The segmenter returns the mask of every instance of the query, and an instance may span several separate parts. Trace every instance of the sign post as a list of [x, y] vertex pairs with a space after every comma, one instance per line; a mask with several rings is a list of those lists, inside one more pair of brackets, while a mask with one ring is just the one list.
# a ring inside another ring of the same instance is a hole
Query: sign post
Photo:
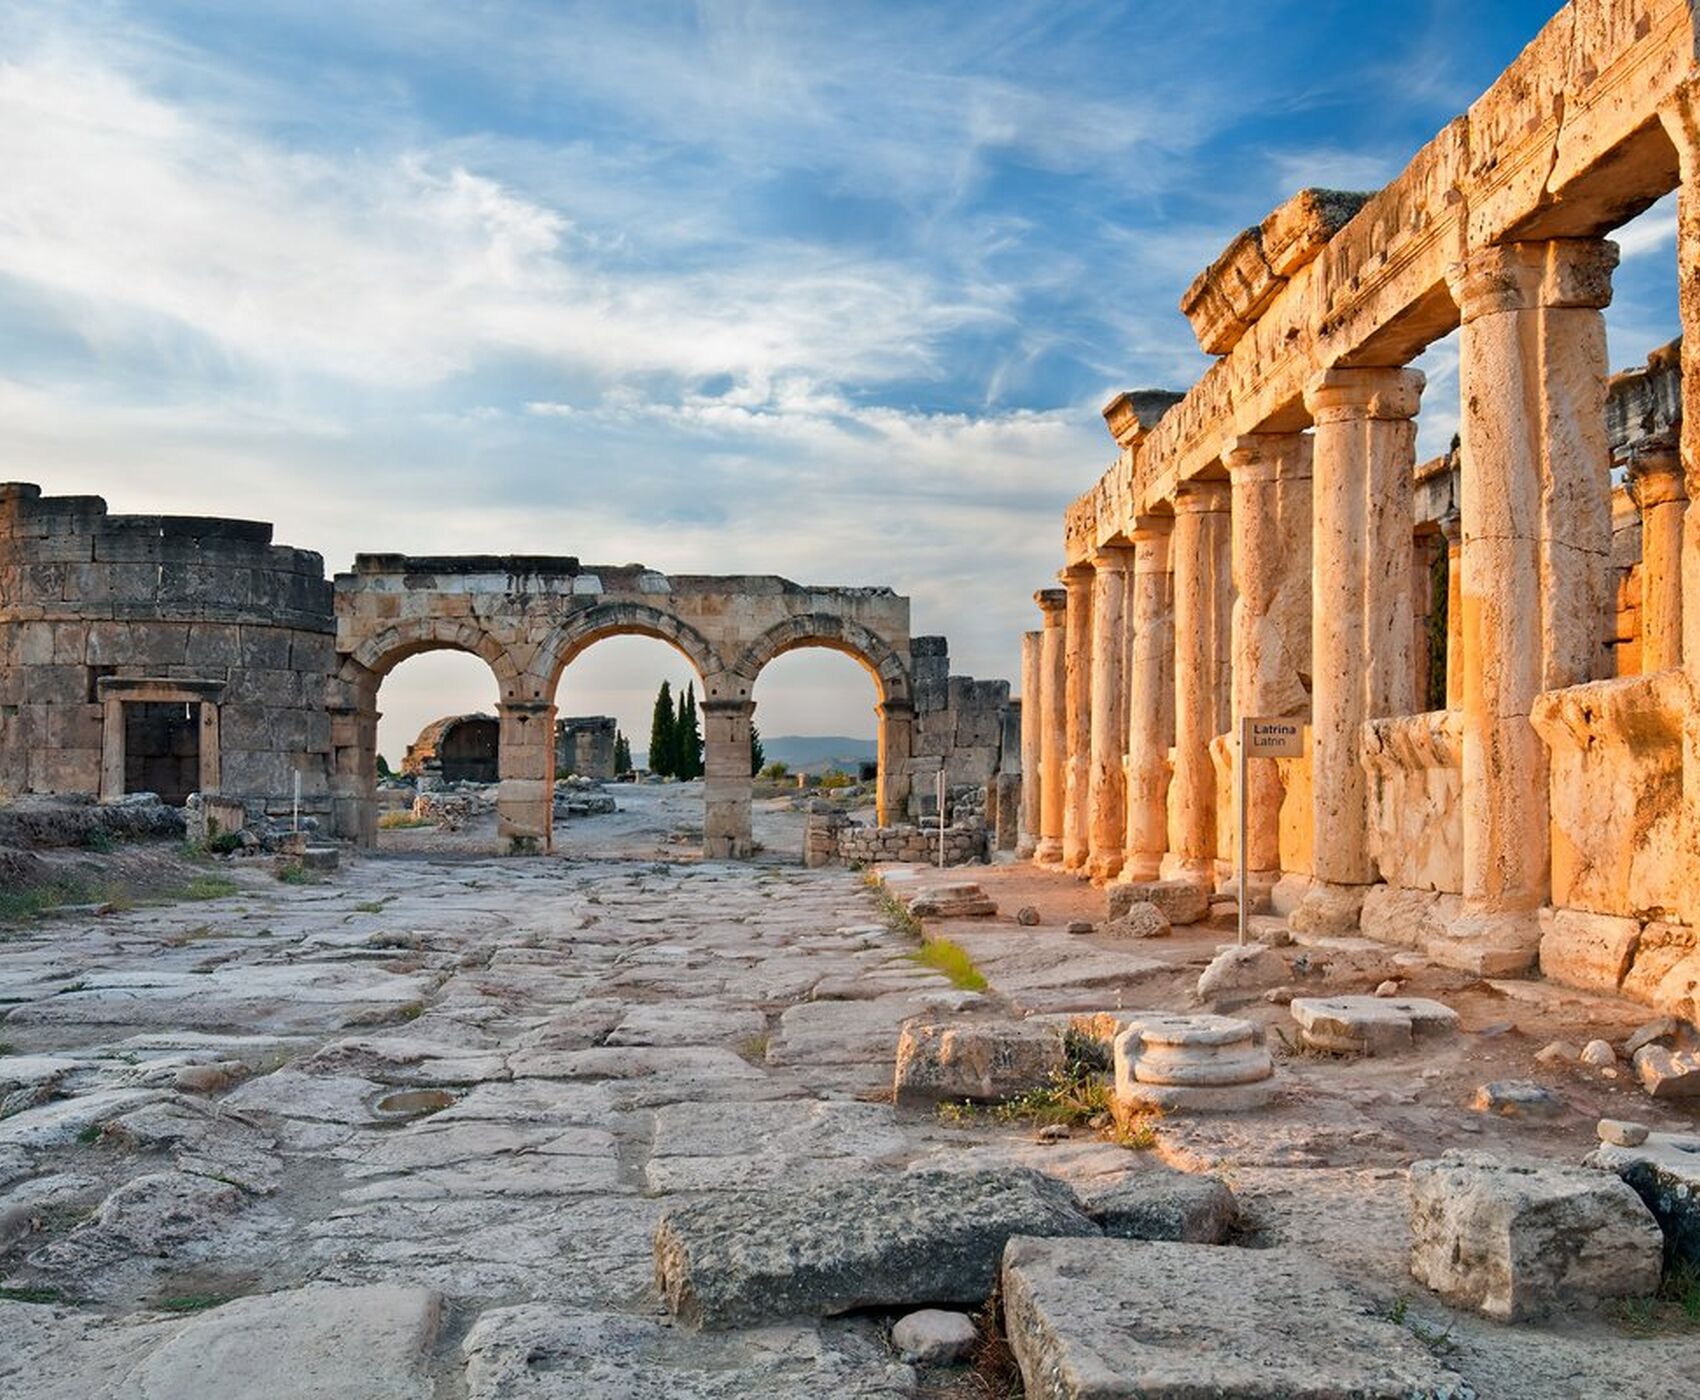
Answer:
[[946, 772], [942, 758], [936, 777], [936, 797], [938, 840], [938, 868], [942, 871], [946, 868], [945, 847], [945, 812], [947, 792]]
[[1248, 823], [1247, 768], [1249, 758], [1301, 757], [1303, 753], [1303, 722], [1296, 719], [1265, 719], [1242, 716], [1236, 767], [1236, 794], [1238, 809], [1237, 861], [1238, 865], [1238, 942], [1243, 946], [1247, 940], [1249, 905], [1247, 840]]

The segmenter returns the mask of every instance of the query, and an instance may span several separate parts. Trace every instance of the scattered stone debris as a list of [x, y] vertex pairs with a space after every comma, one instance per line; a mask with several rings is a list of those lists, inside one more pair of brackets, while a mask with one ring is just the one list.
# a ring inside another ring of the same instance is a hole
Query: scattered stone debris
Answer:
[[1373, 1055], [1397, 1054], [1413, 1049], [1419, 1039], [1439, 1038], [1455, 1031], [1459, 1019], [1452, 1009], [1436, 1001], [1420, 998], [1388, 999], [1378, 995], [1322, 998], [1295, 998], [1290, 1004], [1290, 1012], [1299, 1027], [1302, 1041], [1307, 1047], [1333, 1053]]
[[990, 1102], [1006, 1099], [1048, 1083], [1052, 1074], [1062, 1070], [1066, 1061], [1062, 1036], [1051, 1026], [1020, 1021], [942, 1020], [924, 1017], [906, 1021], [898, 1032], [894, 1094], [897, 1104], [930, 1104], [959, 1100]]
[[1663, 1239], [1657, 1222], [1634, 1190], [1617, 1179], [1586, 1168], [1503, 1161], [1487, 1153], [1453, 1150], [1436, 1159], [1414, 1163], [1410, 1170], [1411, 1272], [1416, 1279], [1454, 1305], [1470, 1307], [1506, 1322], [1534, 1318], [1561, 1308], [1593, 1306], [1606, 1299], [1651, 1295], [1661, 1277]]
[[1536, 1082], [1520, 1080], [1492, 1081], [1478, 1087], [1470, 1105], [1475, 1111], [1508, 1118], [1551, 1119], [1570, 1113], [1569, 1105], [1558, 1095]]
[[1105, 933], [1116, 937], [1139, 938], [1167, 937], [1172, 933], [1171, 921], [1158, 906], [1148, 901], [1139, 900], [1126, 903], [1119, 913], [1110, 918], [1104, 928]]
[[1014, 917], [1018, 925], [1029, 927], [1038, 926], [1041, 922], [1041, 917], [1038, 909], [1029, 905], [1020, 908]]
[[1656, 1099], [1691, 1099], [1700, 1096], [1700, 1050], [1671, 1050], [1657, 1043], [1644, 1045], [1635, 1052], [1633, 1063], [1637, 1077], [1648, 1095]]
[[1201, 922], [1210, 915], [1210, 895], [1202, 886], [1178, 879], [1115, 885], [1108, 892], [1108, 916], [1112, 921], [1122, 917], [1135, 903], [1145, 903], [1155, 906], [1172, 925], [1186, 925]]
[[1607, 1144], [1625, 1147], [1639, 1146], [1647, 1140], [1650, 1130], [1645, 1124], [1625, 1120], [1601, 1119], [1595, 1129], [1600, 1141]]
[[740, 1193], [667, 1208], [655, 1230], [656, 1284], [670, 1312], [687, 1323], [710, 1330], [753, 1325], [787, 1318], [828, 1316], [866, 1307], [900, 1307], [931, 1303], [980, 1304], [993, 1289], [1004, 1245], [1015, 1235], [1064, 1236], [1100, 1234], [1065, 1185], [1035, 1172], [1014, 1168], [996, 1171], [867, 1173], [817, 1185]]
[[1030, 1400], [1135, 1400], [1139, 1397], [1356, 1397], [1466, 1396], [1461, 1378], [1404, 1328], [1370, 1310], [1318, 1262], [1292, 1249], [1243, 1250], [1168, 1241], [1024, 1239], [1010, 1241], [1002, 1270], [1005, 1329]]
[[937, 1309], [922, 1309], [901, 1317], [893, 1327], [892, 1342], [904, 1360], [927, 1365], [945, 1365], [964, 1359], [978, 1342], [978, 1333], [971, 1318], [962, 1313]]
[[1133, 1171], [1109, 1182], [1081, 1188], [1081, 1206], [1103, 1229], [1107, 1236], [1129, 1239], [1162, 1240], [1201, 1244], [1223, 1244], [1238, 1222], [1238, 1205], [1231, 1191], [1219, 1177], [1160, 1169]]
[[915, 918], [939, 918], [944, 919], [990, 917], [997, 913], [997, 906], [984, 892], [979, 885], [971, 882], [959, 882], [936, 885], [909, 898], [906, 906]]
[[1234, 997], [1247, 999], [1285, 981], [1289, 974], [1288, 965], [1278, 952], [1265, 945], [1253, 943], [1242, 946], [1232, 945], [1222, 949], [1199, 977], [1195, 994], [1200, 1003], [1211, 1003]]
[[1640, 1124], [1620, 1124], [1613, 1127], [1636, 1131], [1615, 1131], [1608, 1137], [1606, 1122], [1600, 1124], [1601, 1145], [1585, 1158], [1587, 1166], [1612, 1172], [1636, 1192], [1663, 1230], [1668, 1257], [1673, 1262], [1700, 1271], [1700, 1133], [1650, 1132]]

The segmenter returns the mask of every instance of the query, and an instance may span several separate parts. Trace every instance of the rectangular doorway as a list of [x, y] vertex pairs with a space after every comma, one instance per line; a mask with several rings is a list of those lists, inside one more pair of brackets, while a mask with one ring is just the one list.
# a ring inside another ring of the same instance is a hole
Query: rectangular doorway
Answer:
[[181, 702], [125, 702], [124, 707], [124, 792], [154, 792], [170, 806], [182, 807], [190, 794], [200, 789], [200, 704]]

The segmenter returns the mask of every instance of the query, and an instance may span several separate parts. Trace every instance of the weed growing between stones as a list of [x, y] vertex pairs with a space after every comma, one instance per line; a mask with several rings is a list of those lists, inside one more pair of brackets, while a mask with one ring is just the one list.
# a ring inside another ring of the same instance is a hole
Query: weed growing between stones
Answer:
[[434, 818], [415, 816], [410, 812], [404, 810], [383, 813], [378, 817], [377, 825], [380, 830], [416, 829], [437, 825]]
[[188, 901], [207, 901], [225, 897], [239, 892], [239, 887], [233, 879], [220, 875], [195, 876], [189, 883], [176, 891], [167, 893], [166, 898], [174, 897]]
[[988, 1400], [1019, 1400], [1025, 1392], [1020, 1370], [1003, 1329], [1001, 1282], [994, 1289], [973, 1319], [979, 1337], [969, 1358], [973, 1383]]
[[922, 937], [921, 925], [903, 904], [890, 894], [873, 873], [869, 872], [863, 876], [863, 883], [874, 893], [880, 918], [893, 930], [918, 939]]
[[1620, 1299], [1612, 1311], [1624, 1331], [1632, 1337], [1645, 1338], [1700, 1327], [1700, 1272], [1690, 1265], [1680, 1264], [1668, 1268], [1657, 1293], [1651, 1298]]
[[14, 1287], [0, 1287], [0, 1300], [35, 1304], [58, 1305], [75, 1305], [78, 1300], [66, 1294], [58, 1288], [45, 1286], [18, 1286]]
[[189, 1294], [166, 1298], [155, 1304], [156, 1310], [174, 1313], [192, 1313], [217, 1307], [232, 1300], [235, 1295], [215, 1294]]
[[940, 972], [948, 978], [954, 987], [964, 990], [978, 992], [986, 991], [988, 985], [984, 977], [975, 966], [969, 954], [959, 945], [947, 939], [934, 939], [908, 954], [909, 959]]
[[770, 1037], [766, 1031], [746, 1038], [738, 1043], [736, 1050], [740, 1057], [754, 1065], [760, 1066], [765, 1064]]
[[281, 863], [276, 870], [276, 878], [281, 883], [293, 886], [304, 886], [322, 883], [323, 877], [308, 868], [299, 859]]

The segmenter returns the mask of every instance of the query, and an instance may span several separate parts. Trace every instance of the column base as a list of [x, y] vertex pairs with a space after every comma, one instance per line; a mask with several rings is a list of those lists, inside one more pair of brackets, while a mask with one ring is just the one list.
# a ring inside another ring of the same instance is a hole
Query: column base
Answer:
[[1039, 865], [1046, 866], [1061, 865], [1063, 858], [1063, 847], [1059, 838], [1042, 838], [1036, 845], [1034, 859]]
[[1173, 853], [1167, 853], [1162, 857], [1159, 867], [1159, 878], [1163, 880], [1178, 880], [1194, 884], [1207, 891], [1214, 890], [1215, 861], [1213, 857], [1188, 857]]
[[1022, 861], [1032, 860], [1037, 858], [1038, 843], [1035, 839], [1024, 835], [1017, 843], [1014, 853], [1015, 859]]
[[1363, 901], [1370, 886], [1336, 884], [1315, 879], [1297, 907], [1289, 916], [1288, 922], [1293, 932], [1330, 936], [1350, 935], [1357, 932]]
[[[1273, 890], [1283, 876], [1279, 869], [1247, 871], [1248, 914], [1268, 914], [1274, 912]], [[1224, 877], [1219, 868], [1214, 893], [1219, 896], [1237, 900], [1240, 892], [1237, 872], [1231, 872]]]
[[1147, 883], [1161, 878], [1162, 855], [1144, 852], [1124, 852], [1122, 867], [1118, 876], [1118, 883]]
[[1486, 977], [1519, 976], [1532, 971], [1538, 962], [1541, 933], [1538, 911], [1474, 911], [1467, 907], [1443, 932], [1425, 939], [1421, 950], [1430, 960], [1441, 965]]
[[1095, 883], [1104, 883], [1114, 880], [1121, 871], [1123, 859], [1120, 851], [1112, 853], [1096, 853], [1090, 857], [1087, 867], [1088, 876]]

